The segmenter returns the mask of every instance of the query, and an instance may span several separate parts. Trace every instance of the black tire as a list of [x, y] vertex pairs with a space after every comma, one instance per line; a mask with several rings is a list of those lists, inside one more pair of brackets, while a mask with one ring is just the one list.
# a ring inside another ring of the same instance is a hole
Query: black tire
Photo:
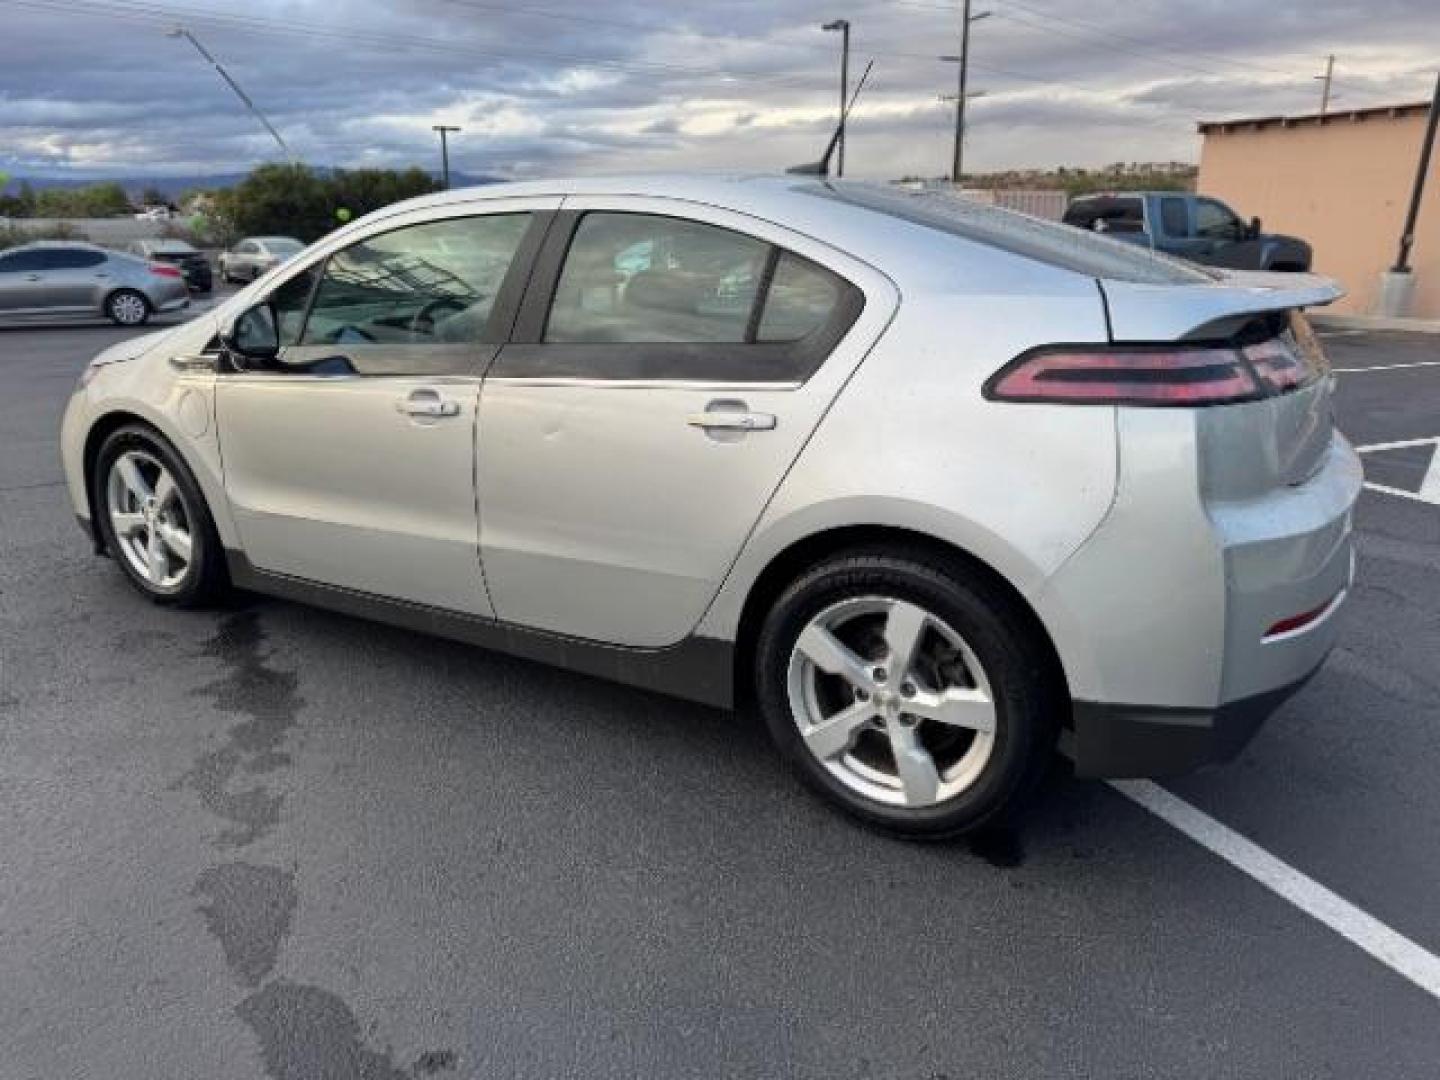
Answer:
[[[105, 548], [134, 587], [154, 603], [187, 608], [209, 605], [225, 596], [230, 588], [223, 548], [211, 513], [192, 471], [171, 445], [154, 430], [140, 423], [119, 428], [106, 438], [96, 457], [90, 478], [92, 500]], [[125, 453], [138, 450], [158, 460], [174, 480], [190, 533], [191, 557], [181, 579], [169, 587], [160, 589], [140, 575], [125, 556], [107, 505], [107, 485], [113, 463]]]
[[[773, 741], [807, 785], [830, 802], [866, 824], [887, 833], [913, 839], [944, 840], [1015, 817], [1033, 793], [1053, 754], [1060, 720], [1066, 708], [1064, 689], [1047, 643], [1039, 640], [1032, 620], [1011, 596], [992, 582], [926, 550], [872, 548], [837, 554], [800, 576], [780, 595], [768, 614], [758, 637], [755, 661], [757, 700]], [[876, 595], [889, 596], [921, 606], [949, 624], [970, 647], [990, 682], [995, 708], [995, 744], [975, 781], [949, 799], [924, 807], [895, 806], [863, 796], [838, 779], [806, 746], [790, 704], [788, 678], [790, 658], [799, 634], [817, 614], [846, 599]]]
[[152, 313], [152, 306], [144, 294], [132, 289], [120, 289], [107, 296], [105, 303], [105, 313], [115, 324], [130, 328], [146, 325]]

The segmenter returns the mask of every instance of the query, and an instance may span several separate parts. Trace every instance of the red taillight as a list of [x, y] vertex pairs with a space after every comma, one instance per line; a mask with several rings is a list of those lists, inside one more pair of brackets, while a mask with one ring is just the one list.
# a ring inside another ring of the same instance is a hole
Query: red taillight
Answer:
[[171, 278], [183, 278], [182, 272], [175, 267], [167, 264], [152, 263], [148, 265], [149, 271], [152, 275]]
[[1238, 350], [1227, 347], [1103, 346], [1041, 349], [1026, 354], [989, 379], [984, 394], [991, 400], [1155, 406], [1198, 406], [1246, 401], [1262, 396], [1262, 389]]

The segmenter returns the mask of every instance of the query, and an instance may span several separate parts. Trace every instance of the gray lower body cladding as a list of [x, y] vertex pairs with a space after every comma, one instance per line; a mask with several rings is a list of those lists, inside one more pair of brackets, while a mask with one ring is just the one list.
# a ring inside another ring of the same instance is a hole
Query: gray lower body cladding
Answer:
[[1252, 739], [1266, 719], [1314, 676], [1318, 666], [1296, 682], [1207, 710], [1110, 704], [1076, 701], [1073, 707], [1073, 727], [1062, 735], [1062, 751], [1072, 760], [1076, 776], [1086, 778], [1161, 777], [1185, 774], [1207, 765], [1225, 763], [1236, 757]]

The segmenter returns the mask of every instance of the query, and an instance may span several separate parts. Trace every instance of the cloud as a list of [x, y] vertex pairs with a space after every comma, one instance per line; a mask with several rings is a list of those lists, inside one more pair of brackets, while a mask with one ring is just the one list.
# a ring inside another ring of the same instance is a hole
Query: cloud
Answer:
[[[829, 0], [620, 2], [427, 0], [400, 5], [373, 0], [254, 0], [242, 9], [207, 0], [160, 0], [141, 6], [80, 0], [36, 0], [7, 9], [7, 31], [0, 43], [0, 168], [12, 172], [192, 173], [237, 171], [278, 155], [275, 145], [199, 55], [162, 31], [180, 18], [232, 72], [303, 158], [318, 164], [435, 164], [434, 122], [459, 123], [451, 160], [460, 171], [503, 175], [688, 168], [777, 170], [815, 157], [836, 116], [839, 36], [818, 30], [836, 12]], [[1274, 0], [1260, 7], [1247, 0], [1140, 0], [1107, 9], [1076, 0], [1014, 0], [973, 29], [971, 86], [986, 92], [971, 104], [967, 160], [975, 169], [1195, 157], [1195, 120], [1313, 109], [1322, 56], [1337, 47], [1336, 107], [1425, 98], [1440, 34], [1431, 0]], [[956, 50], [956, 15], [943, 3], [846, 0], [852, 28], [852, 81], [871, 55], [876, 68], [851, 124], [846, 167], [854, 175], [940, 174], [948, 163], [953, 113], [938, 97], [954, 89], [955, 69], [935, 57]]]

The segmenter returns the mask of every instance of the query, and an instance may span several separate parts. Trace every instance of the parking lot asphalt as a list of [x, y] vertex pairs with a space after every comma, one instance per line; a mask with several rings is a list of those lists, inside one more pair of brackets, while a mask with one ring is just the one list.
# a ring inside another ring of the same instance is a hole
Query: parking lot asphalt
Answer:
[[[772, 756], [758, 722], [278, 600], [248, 599], [220, 611], [181, 613], [144, 604], [74, 528], [55, 446], [61, 408], [85, 360], [125, 332], [101, 327], [0, 329], [0, 978], [0, 1078], [68, 1077], [317, 1080], [480, 1077], [1419, 1077], [1440, 1073], [1440, 1000], [1105, 784], [1060, 780], [1023, 828], [948, 847], [895, 843], [854, 827], [805, 795]], [[1233, 764], [1164, 787], [1433, 954], [1440, 946], [1440, 506], [1372, 489], [1358, 506], [1359, 582], [1332, 660]], [[1440, 437], [1440, 367], [1383, 367], [1440, 360], [1440, 338], [1347, 334], [1325, 339], [1339, 374], [1339, 423], [1362, 446]], [[1382, 486], [1421, 491], [1429, 464], [1413, 446], [1401, 465], [1367, 452], [1367, 469], [1387, 469]]]

